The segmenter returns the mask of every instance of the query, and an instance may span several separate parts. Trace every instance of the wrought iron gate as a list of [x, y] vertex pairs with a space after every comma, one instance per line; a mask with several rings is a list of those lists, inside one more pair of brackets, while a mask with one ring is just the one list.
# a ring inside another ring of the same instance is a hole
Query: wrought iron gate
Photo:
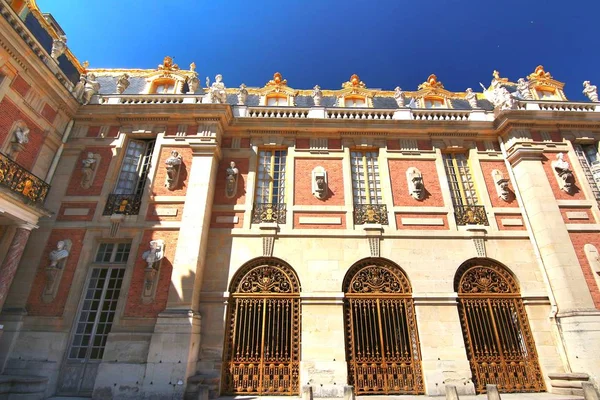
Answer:
[[382, 260], [367, 260], [357, 264], [350, 269], [344, 282], [345, 300], [346, 343], [349, 383], [355, 387], [356, 394], [422, 394], [424, 391], [418, 335], [410, 284], [400, 268]]
[[295, 274], [290, 267], [282, 263], [275, 264], [271, 262], [266, 264], [260, 260], [242, 269], [237, 278], [233, 280], [229, 308], [229, 326], [224, 355], [224, 368], [223, 391], [229, 394], [252, 394], [295, 395], [299, 394], [300, 309], [299, 284]]
[[485, 393], [486, 384], [496, 384], [501, 392], [544, 392], [545, 387], [538, 362], [535, 346], [517, 283], [510, 273], [503, 267], [485, 260], [484, 265], [477, 259], [461, 267], [458, 276], [459, 312], [474, 382], [478, 393]]

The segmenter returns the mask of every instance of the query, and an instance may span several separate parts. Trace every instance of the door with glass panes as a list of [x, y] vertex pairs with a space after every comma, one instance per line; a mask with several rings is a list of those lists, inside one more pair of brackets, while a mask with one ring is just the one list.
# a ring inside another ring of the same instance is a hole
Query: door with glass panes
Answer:
[[62, 395], [85, 396], [91, 396], [93, 390], [98, 368], [103, 356], [108, 336], [112, 328], [125, 271], [125, 267], [130, 251], [130, 243], [100, 243], [91, 267], [72, 330], [67, 351], [59, 379], [58, 393]]

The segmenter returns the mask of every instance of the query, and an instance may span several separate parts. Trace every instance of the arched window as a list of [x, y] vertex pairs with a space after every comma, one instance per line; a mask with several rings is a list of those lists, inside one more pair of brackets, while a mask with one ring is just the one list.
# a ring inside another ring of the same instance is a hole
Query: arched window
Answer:
[[410, 283], [401, 268], [388, 260], [377, 258], [361, 260], [349, 269], [344, 280], [343, 287], [345, 294], [344, 308], [345, 312], [346, 346], [349, 384], [355, 387], [356, 394], [424, 394], [424, 387], [417, 327]]
[[149, 94], [150, 93], [157, 94], [172, 94], [176, 93], [175, 88], [176, 90], [177, 84], [176, 80], [167, 78], [162, 78], [160, 79], [156, 79], [152, 82]]
[[344, 99], [344, 107], [351, 108], [362, 108], [367, 107], [367, 103], [365, 97], [359, 96], [346, 96]]
[[433, 109], [436, 108], [449, 108], [446, 104], [446, 100], [444, 98], [440, 97], [425, 97], [424, 100], [425, 108]]
[[497, 385], [500, 392], [537, 392], [544, 391], [545, 387], [538, 361], [533, 339], [517, 281], [507, 268], [496, 262], [483, 258], [476, 258], [467, 261], [460, 266], [455, 277], [455, 289], [458, 293], [458, 306], [465, 344], [473, 375], [473, 379], [477, 393], [485, 393], [487, 384]]
[[267, 106], [287, 106], [289, 105], [288, 96], [284, 95], [280, 95], [274, 94], [272, 95], [268, 95], [266, 100]]
[[300, 284], [295, 272], [286, 262], [273, 258], [260, 258], [247, 263], [235, 274], [230, 286], [230, 298], [228, 308], [228, 330], [224, 353], [223, 376], [223, 392], [230, 394], [244, 394], [299, 395], [300, 318]]

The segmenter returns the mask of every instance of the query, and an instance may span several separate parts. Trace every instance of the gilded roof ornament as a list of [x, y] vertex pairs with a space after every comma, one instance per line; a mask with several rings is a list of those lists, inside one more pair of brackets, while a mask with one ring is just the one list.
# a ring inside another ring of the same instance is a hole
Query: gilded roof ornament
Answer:
[[163, 64], [159, 64], [158, 67], [159, 70], [168, 71], [174, 71], [179, 70], [179, 66], [178, 65], [173, 63], [173, 58], [169, 56], [165, 56], [163, 60]]
[[86, 69], [89, 67], [89, 60], [88, 62], [87, 60], [83, 62], [82, 65], [83, 68]]
[[428, 80], [424, 82], [420, 85], [418, 87], [419, 90], [426, 89], [444, 89], [444, 87], [442, 83], [438, 81], [436, 76], [435, 74], [431, 74], [427, 79]]
[[542, 65], [538, 65], [533, 73], [528, 76], [529, 81], [530, 80], [538, 80], [551, 79], [553, 78], [551, 74], [550, 73], [545, 71], [543, 66]]
[[277, 72], [273, 75], [273, 79], [269, 81], [266, 85], [267, 86], [287, 86], [287, 80], [282, 77], [281, 73]]
[[359, 76], [357, 74], [353, 74], [350, 78], [350, 80], [342, 84], [342, 88], [366, 88], [366, 84], [360, 80]]

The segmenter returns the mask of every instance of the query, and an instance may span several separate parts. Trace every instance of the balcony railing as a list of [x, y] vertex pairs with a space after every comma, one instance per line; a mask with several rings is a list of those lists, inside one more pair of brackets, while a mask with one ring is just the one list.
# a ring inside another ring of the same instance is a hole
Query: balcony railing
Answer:
[[387, 225], [389, 224], [388, 219], [387, 206], [379, 204], [354, 204], [354, 224], [358, 225], [367, 224], [376, 224]]
[[42, 205], [49, 191], [50, 185], [40, 178], [36, 176], [23, 167], [11, 160], [5, 155], [0, 152], [0, 185], [6, 187], [30, 203], [38, 205]]
[[137, 215], [139, 212], [141, 201], [142, 196], [139, 194], [109, 194], [103, 213], [103, 215], [121, 214], [126, 215]]
[[489, 225], [486, 213], [485, 207], [481, 205], [462, 205], [458, 206], [454, 206], [455, 217], [457, 225]]
[[261, 223], [261, 222], [285, 224], [286, 222], [286, 208], [285, 204], [275, 203], [255, 203], [252, 215], [252, 223]]

